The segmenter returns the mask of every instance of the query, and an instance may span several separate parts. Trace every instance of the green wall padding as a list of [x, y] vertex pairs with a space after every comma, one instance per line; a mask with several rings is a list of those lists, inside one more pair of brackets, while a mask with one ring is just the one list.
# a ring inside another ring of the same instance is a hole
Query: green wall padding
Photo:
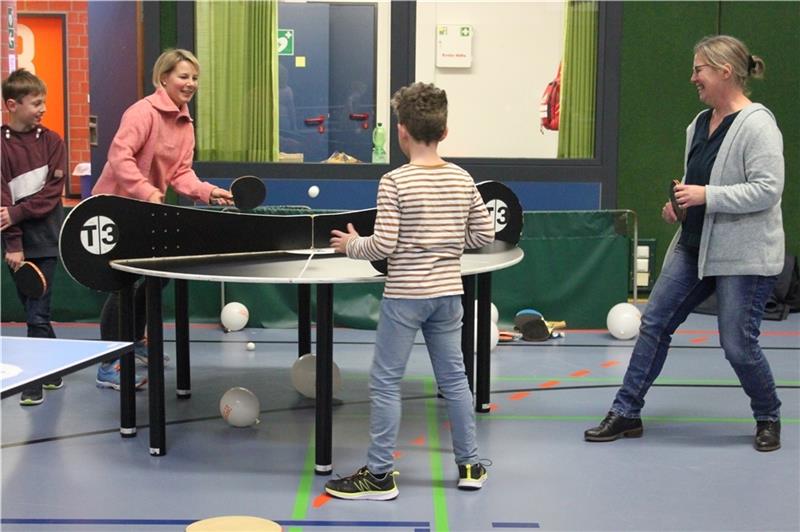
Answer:
[[[523, 232], [520, 245], [526, 255], [521, 264], [493, 274], [493, 300], [500, 312], [502, 328], [511, 328], [515, 313], [524, 308], [535, 308], [552, 320], [565, 320], [571, 328], [603, 328], [608, 308], [626, 299], [628, 291], [630, 244], [623, 214], [607, 211], [580, 211], [576, 212], [525, 212]], [[250, 310], [249, 327], [291, 328], [296, 326], [297, 290], [296, 285], [271, 285], [227, 283], [225, 287], [225, 302], [240, 301]], [[337, 326], [367, 329], [375, 328], [383, 286], [381, 282], [369, 284], [339, 285], [334, 286], [335, 322]], [[54, 322], [76, 321], [97, 322], [106, 294], [87, 289], [74, 282], [60, 264], [56, 273], [52, 305]], [[221, 284], [206, 282], [189, 282], [190, 319], [195, 323], [218, 323], [222, 300]], [[24, 321], [24, 315], [7, 268], [2, 268], [2, 321]], [[174, 314], [174, 282], [164, 289], [164, 315], [166, 321], [172, 321]]]
[[663, 223], [659, 212], [667, 200], [668, 182], [682, 175], [686, 126], [703, 107], [690, 80], [694, 44], [707, 34], [728, 33], [742, 39], [753, 53], [764, 58], [766, 65], [765, 80], [751, 80], [751, 100], [763, 103], [774, 112], [783, 135], [786, 175], [782, 206], [789, 253], [800, 254], [800, 107], [800, 30], [800, 2], [625, 2], [623, 6], [622, 56], [620, 85], [618, 207], [638, 212], [640, 237], [657, 239], [656, 271], [660, 271], [664, 254], [677, 226]]

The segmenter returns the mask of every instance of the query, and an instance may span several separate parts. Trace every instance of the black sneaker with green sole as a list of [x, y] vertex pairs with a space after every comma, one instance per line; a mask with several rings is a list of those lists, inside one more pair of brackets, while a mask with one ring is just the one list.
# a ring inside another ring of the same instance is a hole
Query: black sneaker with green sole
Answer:
[[33, 406], [41, 404], [44, 399], [42, 387], [38, 386], [34, 388], [25, 389], [21, 392], [19, 404], [23, 406]]
[[488, 478], [488, 474], [485, 467], [480, 463], [475, 464], [461, 465], [458, 466], [459, 474], [458, 488], [464, 490], [477, 490], [481, 488]]
[[63, 387], [63, 381], [61, 377], [57, 377], [57, 378], [46, 381], [42, 383], [42, 387], [46, 390], [54, 390], [59, 389]]
[[391, 500], [397, 497], [399, 493], [394, 478], [397, 472], [393, 472], [378, 476], [373, 475], [365, 465], [353, 475], [328, 481], [325, 486], [325, 491], [331, 496], [343, 499], [360, 500]]

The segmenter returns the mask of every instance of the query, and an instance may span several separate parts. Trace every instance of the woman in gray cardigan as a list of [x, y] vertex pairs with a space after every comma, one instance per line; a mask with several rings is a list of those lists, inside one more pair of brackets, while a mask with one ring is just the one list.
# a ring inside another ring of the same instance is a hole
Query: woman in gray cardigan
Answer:
[[687, 130], [684, 177], [675, 188], [675, 207], [668, 200], [662, 209], [662, 218], [669, 224], [682, 220], [644, 313], [640, 330], [622, 385], [606, 418], [598, 426], [585, 431], [585, 441], [612, 441], [622, 437], [641, 437], [643, 430], [640, 414], [647, 391], [658, 376], [666, 358], [672, 334], [694, 308], [716, 291], [720, 342], [750, 401], [756, 423], [755, 449], [768, 452], [780, 448], [780, 404], [771, 370], [758, 342], [762, 314], [784, 261], [784, 236], [780, 204], [784, 185], [783, 139], [771, 111], [748, 99], [747, 78], [763, 76], [764, 60], [750, 54], [742, 42], [730, 36], [715, 36], [702, 39], [696, 46], [691, 81], [696, 87], [701, 101], [711, 107], [697, 115]]

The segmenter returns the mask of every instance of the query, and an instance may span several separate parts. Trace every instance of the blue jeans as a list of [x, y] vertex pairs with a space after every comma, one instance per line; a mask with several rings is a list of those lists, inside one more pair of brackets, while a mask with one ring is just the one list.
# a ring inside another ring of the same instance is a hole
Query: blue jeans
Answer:
[[678, 244], [663, 269], [652, 291], [642, 319], [638, 337], [622, 384], [610, 410], [625, 417], [638, 418], [645, 401], [644, 396], [663, 368], [673, 332], [683, 323], [690, 312], [716, 290], [720, 342], [726, 357], [738, 377], [745, 392], [750, 398], [755, 420], [779, 420], [781, 403], [777, 396], [775, 384], [769, 364], [758, 343], [760, 325], [766, 302], [774, 287], [778, 276], [739, 275], [698, 278], [697, 264], [698, 258], [697, 251]]
[[370, 425], [371, 444], [369, 448], [367, 466], [372, 473], [379, 475], [393, 470], [393, 458], [401, 417], [401, 383], [417, 332], [421, 329], [426, 343], [439, 390], [446, 400], [456, 463], [462, 465], [478, 463], [475, 418], [472, 395], [468, 385], [460, 344], [463, 311], [460, 296], [447, 296], [430, 299], [382, 299], [377, 331], [375, 352], [370, 374], [370, 396], [371, 402]]
[[17, 295], [25, 310], [27, 327], [27, 336], [33, 338], [54, 338], [56, 337], [51, 324], [51, 298], [53, 281], [58, 259], [55, 257], [42, 257], [40, 258], [27, 258], [25, 259], [37, 265], [42, 272], [46, 280], [47, 285], [47, 289], [44, 295], [39, 298], [33, 298], [26, 296], [17, 288]]

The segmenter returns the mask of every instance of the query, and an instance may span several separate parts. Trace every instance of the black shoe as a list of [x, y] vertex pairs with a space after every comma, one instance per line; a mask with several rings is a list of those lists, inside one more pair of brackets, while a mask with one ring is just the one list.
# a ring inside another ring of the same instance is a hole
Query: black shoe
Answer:
[[63, 381], [61, 377], [56, 378], [48, 381], [43, 382], [42, 387], [46, 390], [54, 390], [59, 389], [63, 387]]
[[39, 386], [34, 388], [24, 389], [21, 394], [19, 403], [23, 406], [31, 406], [38, 405], [42, 403], [44, 399], [43, 392], [42, 388]]
[[488, 478], [488, 474], [485, 467], [480, 463], [474, 464], [462, 465], [458, 465], [459, 473], [458, 489], [467, 490], [477, 490], [481, 488]]
[[767, 452], [776, 450], [781, 447], [780, 438], [781, 425], [779, 420], [777, 421], [757, 421], [756, 429], [756, 433], [754, 441], [754, 446], [757, 451]]
[[610, 411], [600, 424], [596, 427], [586, 430], [584, 434], [585, 441], [596, 442], [604, 442], [617, 440], [621, 437], [641, 437], [643, 433], [643, 426], [640, 418], [626, 418]]
[[399, 493], [393, 477], [398, 473], [392, 472], [377, 476], [373, 475], [365, 465], [351, 476], [328, 481], [325, 485], [325, 491], [335, 497], [345, 499], [380, 500], [390, 500], [396, 498]]

